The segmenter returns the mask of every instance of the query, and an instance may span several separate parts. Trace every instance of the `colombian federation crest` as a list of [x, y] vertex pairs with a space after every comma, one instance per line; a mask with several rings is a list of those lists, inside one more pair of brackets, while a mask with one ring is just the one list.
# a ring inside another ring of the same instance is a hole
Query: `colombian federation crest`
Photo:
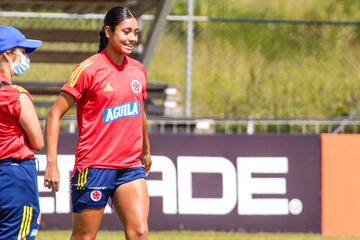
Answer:
[[141, 83], [137, 80], [132, 80], [131, 85], [132, 91], [136, 94], [138, 94], [142, 92], [142, 87]]
[[90, 195], [91, 199], [95, 202], [97, 202], [101, 200], [102, 195], [101, 191], [97, 190], [95, 190], [91, 192]]

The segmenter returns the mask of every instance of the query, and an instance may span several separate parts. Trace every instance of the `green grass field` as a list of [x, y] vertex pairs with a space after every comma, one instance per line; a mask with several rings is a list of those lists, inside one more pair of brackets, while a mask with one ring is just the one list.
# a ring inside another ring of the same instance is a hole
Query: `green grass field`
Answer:
[[[154, 240], [213, 240], [217, 239], [222, 240], [318, 240], [322, 239], [337, 240], [351, 240], [360, 239], [360, 237], [354, 238], [356, 237], [340, 237], [324, 238], [318, 234], [291, 234], [255, 233], [250, 234], [246, 233], [235, 233], [213, 232], [203, 232], [173, 231], [171, 232], [151, 232], [149, 239]], [[71, 233], [67, 231], [40, 231], [38, 235], [37, 240], [60, 240], [69, 239]], [[99, 240], [106, 240], [125, 239], [122, 232], [104, 232], [99, 232], [99, 233], [96, 239]]]

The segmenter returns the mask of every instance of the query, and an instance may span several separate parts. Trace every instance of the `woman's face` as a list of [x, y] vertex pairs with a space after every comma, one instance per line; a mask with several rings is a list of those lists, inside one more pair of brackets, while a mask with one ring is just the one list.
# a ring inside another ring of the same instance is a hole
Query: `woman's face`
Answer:
[[16, 57], [16, 61], [15, 59], [14, 63], [20, 63], [21, 57], [21, 55], [25, 55], [23, 56], [27, 57], [27, 54], [24, 48], [18, 47], [14, 49], [13, 53]]
[[19, 63], [21, 59], [21, 55], [27, 55], [24, 48], [19, 47], [15, 47], [17, 48], [14, 48], [5, 52], [6, 54], [6, 58], [7, 60], [12, 62], [13, 63]]
[[21, 55], [27, 56], [27, 55], [24, 48], [18, 47], [11, 49], [6, 51], [2, 53], [0, 53], [0, 72], [5, 73], [10, 79], [14, 74], [14, 73], [11, 68], [11, 64], [19, 64], [21, 60]]
[[116, 51], [121, 54], [128, 55], [130, 55], [133, 50], [133, 49], [138, 41], [138, 37], [139, 29], [137, 20], [134, 18], [124, 19], [120, 24], [119, 23], [116, 27], [114, 32], [112, 32], [108, 26], [106, 31], [105, 32], [106, 34], [109, 39], [108, 40], [108, 44]]

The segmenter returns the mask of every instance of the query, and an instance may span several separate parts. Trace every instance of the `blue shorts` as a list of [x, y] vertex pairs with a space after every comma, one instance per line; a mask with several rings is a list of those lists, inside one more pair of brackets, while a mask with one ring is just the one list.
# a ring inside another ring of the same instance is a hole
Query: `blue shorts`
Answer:
[[35, 239], [40, 223], [40, 215], [39, 200], [37, 180], [37, 172], [34, 160], [26, 160], [20, 161], [8, 159], [9, 160], [0, 160], [0, 240]]
[[119, 170], [111, 169], [87, 168], [81, 172], [76, 171], [75, 174], [71, 180], [72, 204], [73, 213], [79, 213], [85, 209], [104, 208], [108, 201], [109, 197], [112, 198], [116, 188], [121, 185], [128, 182], [143, 178], [145, 178], [145, 172], [144, 168], [132, 168]]

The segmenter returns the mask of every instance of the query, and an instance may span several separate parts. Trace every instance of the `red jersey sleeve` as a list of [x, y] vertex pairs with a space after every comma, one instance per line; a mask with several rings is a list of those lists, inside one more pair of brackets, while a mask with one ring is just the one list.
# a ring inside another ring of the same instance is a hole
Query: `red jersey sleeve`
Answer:
[[9, 102], [8, 109], [9, 107], [9, 113], [15, 117], [17, 119], [19, 119], [21, 110], [21, 106], [19, 96], [20, 98], [20, 94], [27, 94], [30, 99], [32, 102], [32, 97], [28, 91], [22, 87], [20, 86], [14, 85], [10, 85], [11, 88], [15, 90], [16, 91], [12, 91], [12, 93], [9, 93]]
[[28, 95], [28, 96], [32, 102], [32, 97], [28, 91], [24, 88], [20, 86], [16, 85], [10, 85], [11, 87], [19, 91], [19, 94], [24, 94]]
[[61, 90], [66, 92], [70, 94], [74, 97], [74, 101], [76, 102], [81, 98], [88, 87], [89, 81], [91, 77], [91, 75], [88, 70], [88, 67], [94, 63], [90, 60], [86, 60], [80, 64], [75, 68], [65, 84], [64, 85]]

